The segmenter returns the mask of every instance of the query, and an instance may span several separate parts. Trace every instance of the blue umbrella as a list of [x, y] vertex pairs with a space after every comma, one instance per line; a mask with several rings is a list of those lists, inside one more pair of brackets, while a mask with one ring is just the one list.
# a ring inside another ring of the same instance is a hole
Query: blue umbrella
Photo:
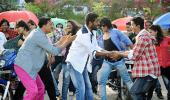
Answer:
[[162, 15], [153, 22], [154, 25], [160, 25], [162, 29], [166, 29], [170, 28], [170, 12], [167, 13]]

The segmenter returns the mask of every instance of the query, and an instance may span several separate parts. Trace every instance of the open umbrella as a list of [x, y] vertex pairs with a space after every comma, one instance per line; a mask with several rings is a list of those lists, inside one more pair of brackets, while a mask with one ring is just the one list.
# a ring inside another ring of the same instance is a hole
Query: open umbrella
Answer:
[[115, 24], [118, 28], [119, 30], [124, 31], [126, 30], [126, 23], [130, 21], [132, 18], [133, 17], [126, 17], [122, 18], [119, 18], [113, 21], [112, 20], [112, 24]]
[[162, 29], [166, 29], [170, 28], [170, 12], [167, 13], [162, 15], [153, 22], [154, 25], [160, 25]]
[[23, 21], [27, 22], [31, 19], [32, 20], [38, 25], [38, 19], [35, 14], [29, 11], [8, 11], [4, 12], [1, 12], [0, 15], [0, 20], [5, 19], [9, 21], [10, 22], [17, 22], [19, 20], [25, 20]]
[[51, 20], [54, 24], [55, 28], [58, 23], [64, 24], [62, 25], [65, 27], [67, 23], [67, 20], [66, 19], [56, 18], [51, 18]]

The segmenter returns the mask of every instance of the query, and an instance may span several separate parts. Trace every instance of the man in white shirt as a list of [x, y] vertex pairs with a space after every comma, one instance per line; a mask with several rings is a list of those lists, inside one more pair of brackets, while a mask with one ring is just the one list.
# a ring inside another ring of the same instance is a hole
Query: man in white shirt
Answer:
[[[70, 76], [75, 88], [76, 88], [76, 100], [94, 100], [93, 95], [91, 84], [89, 78], [88, 71], [92, 73], [91, 60], [93, 57], [93, 55], [98, 56], [108, 57], [113, 54], [110, 52], [105, 51], [100, 48], [97, 43], [96, 36], [94, 29], [96, 28], [97, 23], [97, 19], [98, 15], [94, 13], [88, 13], [86, 17], [86, 24], [77, 32], [77, 36], [75, 40], [73, 41], [68, 54], [67, 59], [66, 57], [67, 66], [70, 70], [69, 71]], [[116, 55], [115, 53], [114, 55]]]
[[3, 51], [4, 49], [3, 45], [4, 45], [5, 42], [7, 42], [7, 40], [4, 33], [2, 32], [0, 32], [0, 51]]

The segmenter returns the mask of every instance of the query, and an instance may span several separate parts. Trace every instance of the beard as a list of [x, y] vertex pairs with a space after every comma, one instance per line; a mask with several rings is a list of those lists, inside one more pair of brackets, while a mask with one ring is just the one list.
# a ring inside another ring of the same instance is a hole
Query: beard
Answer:
[[92, 30], [97, 30], [97, 28], [98, 27], [94, 26], [93, 25]]

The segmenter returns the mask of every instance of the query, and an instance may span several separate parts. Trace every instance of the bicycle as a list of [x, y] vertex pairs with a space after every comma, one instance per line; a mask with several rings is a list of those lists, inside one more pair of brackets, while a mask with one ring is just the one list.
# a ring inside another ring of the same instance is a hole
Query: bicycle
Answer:
[[[110, 75], [107, 85], [112, 88], [113, 91], [118, 91], [117, 100], [131, 100], [131, 96], [129, 91], [125, 84], [124, 84], [122, 79], [115, 69], [113, 69]], [[127, 59], [126, 59], [125, 63], [127, 67], [129, 75], [130, 74], [131, 76], [131, 70], [133, 65], [133, 61], [131, 61]]]

